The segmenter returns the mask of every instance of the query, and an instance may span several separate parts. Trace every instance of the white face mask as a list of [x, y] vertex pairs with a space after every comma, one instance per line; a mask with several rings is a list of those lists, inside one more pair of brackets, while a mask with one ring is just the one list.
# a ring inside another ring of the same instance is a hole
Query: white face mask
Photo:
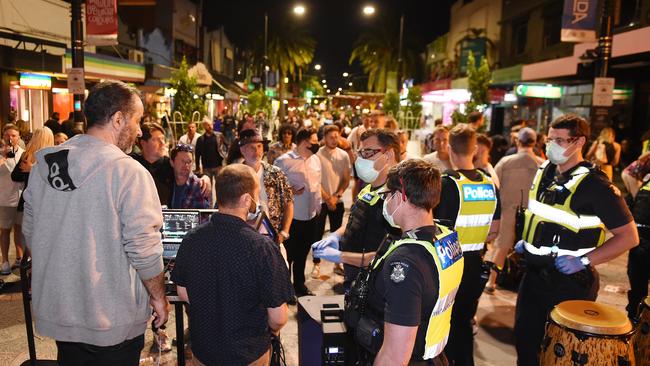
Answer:
[[559, 145], [554, 141], [550, 141], [546, 146], [546, 154], [551, 163], [557, 165], [561, 165], [567, 162], [571, 155], [567, 156], [564, 155], [567, 149]]
[[252, 221], [257, 220], [257, 219], [261, 213], [262, 209], [262, 205], [254, 200], [253, 199], [251, 195], [252, 204], [253, 203], [255, 204], [255, 208], [253, 212], [252, 213], [250, 207], [249, 210], [247, 217], [247, 221]]
[[355, 167], [358, 175], [363, 181], [367, 183], [371, 183], [375, 181], [379, 175], [381, 171], [375, 170], [374, 165], [375, 161], [363, 158], [359, 156], [355, 162]]
[[[395, 228], [401, 228], [395, 223], [393, 215], [398, 211], [401, 206], [400, 204], [391, 215], [388, 212], [388, 199], [386, 199], [383, 204], [383, 211], [382, 209], [383, 216], [389, 225]], [[395, 195], [394, 193], [392, 197], [391, 195], [391, 200]]]

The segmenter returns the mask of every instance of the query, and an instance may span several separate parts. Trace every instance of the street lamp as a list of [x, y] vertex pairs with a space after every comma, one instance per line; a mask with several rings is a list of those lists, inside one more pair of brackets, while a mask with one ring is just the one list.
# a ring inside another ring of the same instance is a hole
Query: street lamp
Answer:
[[340, 86], [338, 89], [339, 92], [343, 90], [342, 89]]
[[300, 4], [298, 5], [297, 5], [293, 8], [293, 12], [297, 15], [302, 16], [305, 12], [306, 10], [304, 6]]
[[330, 91], [332, 90], [328, 89], [325, 91], [329, 94], [332, 92]]
[[[264, 53], [263, 57], [264, 67], [264, 71], [262, 80], [263, 84], [264, 93], [266, 93], [267, 81], [267, 73], [270, 69], [268, 62], [268, 27], [269, 25], [268, 12], [265, 11], [264, 16]], [[293, 11], [295, 15], [302, 16], [306, 10], [304, 6], [299, 4], [293, 7]]]
[[353, 86], [353, 82], [349, 82], [348, 84], [351, 88]]
[[324, 84], [328, 83], [327, 82], [324, 78], [321, 82]]
[[366, 16], [370, 16], [374, 14], [375, 12], [375, 7], [371, 5], [365, 5], [363, 9], [363, 14]]
[[343, 72], [342, 76], [345, 78], [349, 76], [349, 73], [347, 72]]
[[316, 64], [314, 67], [314, 69], [318, 71], [319, 70], [321, 70], [321, 66], [320, 64]]

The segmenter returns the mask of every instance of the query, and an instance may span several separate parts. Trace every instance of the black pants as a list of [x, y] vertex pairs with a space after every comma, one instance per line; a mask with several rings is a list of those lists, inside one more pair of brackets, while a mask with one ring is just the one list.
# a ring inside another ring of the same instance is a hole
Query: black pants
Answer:
[[284, 242], [286, 248], [289, 266], [293, 274], [293, 284], [298, 296], [306, 292], [306, 288], [304, 284], [305, 280], [305, 262], [312, 244], [320, 239], [318, 236], [319, 220], [319, 215], [317, 215], [309, 221], [292, 220], [290, 232], [290, 238]]
[[597, 272], [592, 268], [573, 275], [563, 275], [554, 268], [540, 270], [536, 270], [529, 268], [522, 279], [519, 290], [516, 307], [514, 335], [517, 354], [517, 365], [522, 366], [539, 365], [539, 353], [545, 332], [545, 325], [549, 314], [555, 305], [568, 300], [586, 300], [595, 301], [597, 294], [599, 282]]
[[450, 331], [448, 342], [445, 348], [445, 353], [451, 365], [474, 365], [473, 355], [474, 339], [473, 333], [472, 320], [477, 311], [479, 299], [486, 284], [486, 280], [481, 278], [482, 268], [482, 260], [481, 251], [472, 251], [463, 253], [464, 261], [464, 268], [461, 281], [452, 310]]
[[648, 243], [644, 243], [644, 239], [642, 237], [641, 241], [644, 246], [637, 246], [629, 251], [627, 273], [630, 284], [630, 289], [628, 292], [628, 304], [626, 308], [629, 318], [631, 319], [638, 315], [637, 313], [638, 307], [641, 302], [648, 294], [648, 283], [650, 280], [650, 246]]
[[116, 365], [125, 366], [138, 366], [141, 352], [144, 346], [144, 334], [116, 345], [103, 347], [82, 343], [56, 341], [58, 352], [57, 361], [59, 366], [112, 366]]
[[[338, 202], [335, 210], [329, 210], [327, 204], [323, 203], [321, 209], [319, 227], [319, 234], [321, 238], [324, 234], [327, 219], [329, 218], [330, 229], [330, 233], [334, 232], [342, 226], [342, 224], [344, 213], [344, 206], [343, 202]], [[320, 263], [320, 258], [314, 258], [312, 263]]]

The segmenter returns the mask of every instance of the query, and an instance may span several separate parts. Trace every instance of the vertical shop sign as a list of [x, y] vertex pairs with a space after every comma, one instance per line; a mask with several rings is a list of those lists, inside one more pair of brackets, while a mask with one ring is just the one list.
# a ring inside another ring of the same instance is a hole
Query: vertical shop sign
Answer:
[[86, 0], [86, 41], [88, 45], [107, 46], [118, 44], [117, 36], [118, 30], [117, 0]]
[[595, 42], [597, 39], [596, 30], [597, 18], [598, 0], [564, 0], [564, 5], [562, 19], [561, 42]]

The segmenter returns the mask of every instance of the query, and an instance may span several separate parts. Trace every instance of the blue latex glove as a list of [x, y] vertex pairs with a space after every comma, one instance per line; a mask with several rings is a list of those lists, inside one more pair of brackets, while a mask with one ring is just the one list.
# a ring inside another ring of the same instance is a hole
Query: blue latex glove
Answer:
[[517, 242], [514, 248], [514, 251], [518, 254], [523, 254], [525, 251], [525, 242], [522, 240], [521, 240]]
[[327, 246], [321, 249], [316, 249], [313, 251], [313, 255], [315, 258], [319, 258], [335, 263], [340, 263], [341, 259], [341, 251], [337, 249], [330, 246]]
[[339, 245], [340, 237], [337, 233], [332, 233], [325, 238], [312, 244], [312, 249], [315, 250], [319, 249], [323, 249], [327, 247], [329, 247], [339, 250]]
[[576, 257], [567, 255], [563, 256], [560, 256], [555, 259], [555, 266], [561, 273], [569, 275], [580, 271], [585, 269], [585, 265], [581, 262], [580, 257]]

